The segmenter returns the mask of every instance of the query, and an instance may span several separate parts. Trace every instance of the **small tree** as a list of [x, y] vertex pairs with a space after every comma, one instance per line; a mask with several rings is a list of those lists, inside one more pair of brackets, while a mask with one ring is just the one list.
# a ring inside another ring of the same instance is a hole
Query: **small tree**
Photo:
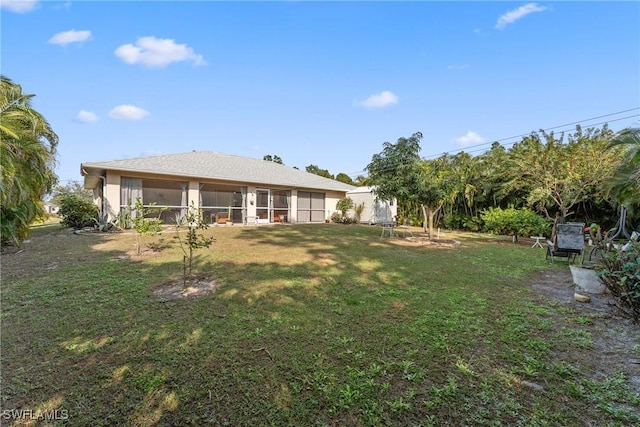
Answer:
[[[192, 271], [192, 264], [194, 251], [201, 248], [206, 248], [210, 247], [214, 240], [212, 237], [207, 237], [197, 231], [200, 230], [206, 230], [209, 226], [204, 220], [197, 208], [192, 204], [184, 215], [176, 215], [176, 235], [175, 237], [178, 241], [183, 252], [183, 284], [186, 284], [187, 275], [191, 275]], [[186, 227], [186, 235], [183, 239], [180, 235], [180, 230]]]
[[82, 183], [78, 181], [73, 180], [64, 185], [56, 185], [53, 189], [51, 195], [50, 201], [54, 206], [61, 207], [62, 201], [65, 197], [74, 196], [85, 201], [93, 203], [93, 199], [92, 192], [84, 188]]
[[[136, 246], [137, 254], [140, 254], [141, 250], [141, 235], [150, 235], [159, 234], [162, 230], [161, 226], [162, 222], [160, 215], [165, 209], [144, 206], [141, 198], [137, 197], [135, 207], [136, 215], [131, 217], [131, 222], [136, 232]], [[157, 213], [159, 216], [149, 218], [148, 215], [152, 215]], [[150, 206], [154, 206], [155, 202], [150, 205]]]
[[354, 203], [352, 199], [349, 197], [344, 197], [338, 201], [336, 205], [336, 209], [340, 211], [343, 218], [347, 216], [347, 212], [354, 207]]

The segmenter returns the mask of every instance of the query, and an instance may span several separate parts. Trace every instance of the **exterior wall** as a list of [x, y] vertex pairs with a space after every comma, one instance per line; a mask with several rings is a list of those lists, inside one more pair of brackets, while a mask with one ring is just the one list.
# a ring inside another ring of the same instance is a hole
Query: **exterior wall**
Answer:
[[247, 208], [247, 224], [255, 224], [256, 212], [256, 186], [247, 186], [247, 201], [248, 199]]
[[104, 196], [106, 199], [106, 206], [108, 214], [110, 219], [114, 219], [118, 215], [120, 211], [120, 184], [121, 176], [119, 173], [108, 171], [106, 175], [106, 188], [104, 192]]
[[297, 199], [298, 190], [295, 189], [291, 191], [291, 204], [290, 209], [291, 223], [297, 223], [298, 221], [297, 217], [298, 203], [298, 197]]
[[332, 214], [337, 211], [336, 206], [339, 200], [345, 197], [345, 193], [335, 192], [331, 192], [327, 191], [325, 194], [325, 209], [326, 213], [325, 216], [325, 220], [330, 220]]
[[196, 209], [200, 207], [200, 202], [199, 191], [200, 183], [197, 181], [190, 181], [188, 187], [188, 205], [191, 206], [192, 202]]
[[382, 222], [390, 222], [394, 221], [397, 214], [397, 203], [395, 199], [391, 203], [387, 201], [376, 200], [375, 194], [371, 191], [367, 192], [360, 190], [351, 191], [346, 194], [354, 201], [354, 205], [364, 203], [364, 208], [360, 220], [361, 223], [365, 223], [374, 224]]
[[[175, 176], [168, 176], [134, 173], [124, 173], [112, 171], [106, 171], [106, 183], [103, 194], [106, 209], [111, 220], [120, 213], [121, 197], [120, 185], [122, 176], [126, 177], [165, 181], [188, 182], [187, 193], [188, 197], [187, 206], [193, 204], [200, 209], [200, 184], [204, 182], [212, 184], [230, 185], [226, 182], [209, 180], [203, 181]], [[288, 222], [293, 223], [299, 222], [297, 217], [298, 205], [298, 191], [307, 191], [324, 194], [324, 219], [328, 220], [336, 209], [336, 204], [341, 198], [345, 197], [345, 193], [337, 191], [329, 191], [316, 189], [302, 190], [291, 188], [272, 188], [268, 185], [249, 185], [238, 183], [232, 185], [246, 186], [247, 190], [246, 199], [246, 218], [248, 224], [255, 224], [256, 210], [256, 188], [275, 190], [283, 190], [290, 191], [289, 215]], [[100, 198], [95, 198], [95, 204], [101, 203]], [[98, 180], [98, 186], [102, 186], [102, 180]]]

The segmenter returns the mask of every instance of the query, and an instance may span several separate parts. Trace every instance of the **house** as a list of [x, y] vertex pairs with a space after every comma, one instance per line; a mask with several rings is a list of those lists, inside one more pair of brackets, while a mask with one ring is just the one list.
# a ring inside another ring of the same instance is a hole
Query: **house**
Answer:
[[395, 199], [388, 201], [379, 200], [375, 194], [372, 187], [358, 187], [347, 192], [346, 195], [353, 200], [355, 206], [364, 203], [364, 208], [360, 220], [361, 223], [377, 224], [384, 223], [389, 223], [395, 221], [397, 214], [397, 203]]
[[99, 162], [81, 163], [81, 172], [84, 177], [84, 188], [93, 190], [94, 201], [100, 208], [102, 214], [107, 213], [112, 219], [122, 212], [134, 213], [133, 207], [140, 196], [144, 206], [163, 207], [162, 220], [168, 224], [175, 223], [176, 214], [184, 213], [191, 204], [201, 211], [206, 221], [213, 223], [228, 222], [242, 224], [255, 224], [281, 222], [294, 223], [310, 223], [325, 222], [335, 210], [337, 201], [356, 187], [341, 182], [325, 178], [274, 162], [239, 156], [206, 151], [194, 151], [185, 153]]

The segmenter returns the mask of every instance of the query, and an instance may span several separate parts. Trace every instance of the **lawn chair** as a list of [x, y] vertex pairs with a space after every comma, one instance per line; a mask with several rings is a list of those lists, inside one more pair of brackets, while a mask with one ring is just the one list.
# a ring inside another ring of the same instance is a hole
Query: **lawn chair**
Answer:
[[585, 223], [566, 223], [564, 224], [557, 224], [556, 228], [556, 232], [553, 240], [547, 240], [547, 247], [546, 260], [551, 256], [552, 263], [556, 257], [566, 257], [569, 263], [574, 262], [577, 255], [582, 255], [584, 248], [584, 231]]

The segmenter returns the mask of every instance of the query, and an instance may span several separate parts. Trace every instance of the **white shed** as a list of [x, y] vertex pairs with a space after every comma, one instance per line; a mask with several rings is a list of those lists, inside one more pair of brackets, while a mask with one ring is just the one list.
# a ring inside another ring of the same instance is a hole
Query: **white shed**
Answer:
[[364, 208], [360, 220], [361, 223], [376, 224], [395, 221], [397, 214], [397, 204], [395, 199], [388, 201], [377, 200], [377, 198], [373, 191], [372, 187], [365, 187], [367, 186], [354, 189], [347, 192], [346, 196], [351, 198], [356, 206], [364, 202]]

